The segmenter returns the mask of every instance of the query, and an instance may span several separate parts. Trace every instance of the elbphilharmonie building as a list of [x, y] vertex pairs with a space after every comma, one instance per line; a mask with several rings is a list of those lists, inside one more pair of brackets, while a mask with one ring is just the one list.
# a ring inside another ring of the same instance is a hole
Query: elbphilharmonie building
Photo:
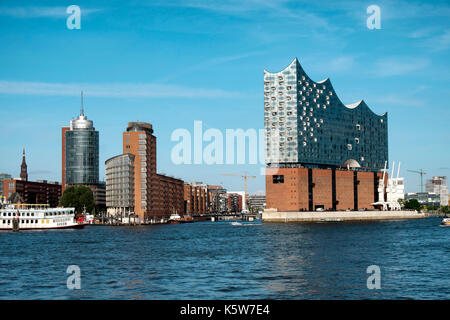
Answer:
[[385, 179], [380, 171], [388, 160], [388, 125], [387, 113], [378, 115], [371, 111], [364, 101], [344, 106], [338, 97], [329, 79], [317, 82], [309, 78], [300, 65], [296, 57], [286, 68], [278, 72], [271, 72], [264, 70], [264, 109], [266, 180], [266, 208], [274, 209], [278, 211], [355, 210], [373, 209], [378, 201], [383, 201], [378, 191], [380, 180]]
[[264, 70], [264, 117], [266, 140], [266, 162], [269, 166], [290, 167], [299, 165], [323, 167], [336, 166], [347, 166], [364, 168], [368, 170], [381, 170], [388, 159], [387, 113], [380, 115], [373, 113], [363, 100], [346, 106], [342, 103], [336, 93], [329, 79], [317, 82], [309, 78], [302, 68], [296, 57], [284, 70], [274, 73]]

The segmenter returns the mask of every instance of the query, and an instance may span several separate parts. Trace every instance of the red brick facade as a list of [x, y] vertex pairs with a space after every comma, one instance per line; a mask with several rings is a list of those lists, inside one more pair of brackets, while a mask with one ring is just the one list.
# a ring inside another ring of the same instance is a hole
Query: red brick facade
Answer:
[[327, 210], [346, 210], [375, 209], [371, 204], [378, 201], [378, 180], [382, 178], [381, 173], [336, 169], [329, 169], [303, 168], [266, 168], [266, 208], [275, 208], [279, 211], [314, 211], [320, 208]]
[[66, 141], [65, 137], [66, 135], [66, 131], [70, 130], [70, 127], [63, 127], [61, 128], [62, 140], [62, 184], [61, 182], [62, 187], [62, 191], [63, 193], [66, 187]]
[[15, 192], [17, 192], [21, 197], [26, 204], [47, 204], [51, 207], [56, 208], [59, 204], [59, 200], [61, 196], [62, 192], [61, 185], [54, 183], [47, 183], [46, 181], [40, 182], [36, 182], [12, 179], [8, 179], [3, 181], [3, 193], [7, 198]]
[[[156, 173], [156, 137], [143, 127], [142, 131], [128, 131], [123, 133], [123, 153], [130, 153], [135, 155], [134, 166], [134, 188], [135, 192], [134, 201], [134, 209], [136, 214], [140, 216], [143, 221], [153, 220], [157, 222], [160, 220], [169, 218], [171, 214], [177, 213], [183, 216], [184, 212], [184, 183], [182, 180]], [[151, 127], [151, 125], [143, 123], [142, 125]]]
[[185, 213], [189, 215], [202, 215], [207, 213], [208, 209], [208, 199], [207, 190], [206, 186], [199, 185], [185, 184], [184, 187], [184, 195], [185, 209]]

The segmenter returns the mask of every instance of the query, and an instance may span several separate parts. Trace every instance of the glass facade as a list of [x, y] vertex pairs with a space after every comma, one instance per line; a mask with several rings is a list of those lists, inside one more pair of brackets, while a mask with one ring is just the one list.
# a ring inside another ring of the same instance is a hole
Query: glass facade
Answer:
[[122, 155], [116, 156], [106, 161], [106, 204], [108, 208], [113, 208], [117, 209], [121, 208], [133, 211], [134, 205], [134, 155], [128, 153]]
[[387, 113], [376, 116], [363, 101], [350, 105], [344, 105], [337, 96], [329, 79], [319, 82], [315, 82], [306, 75], [296, 57], [289, 66], [280, 72], [272, 73], [264, 70], [264, 115], [266, 146], [265, 155], [266, 163], [271, 166], [284, 165], [288, 166], [299, 165], [340, 166], [362, 167], [371, 170], [382, 169], [388, 158]]
[[92, 121], [88, 121], [82, 113], [77, 119], [71, 121], [71, 129], [65, 132], [66, 150], [65, 158], [66, 164], [66, 184], [70, 185], [73, 184], [96, 185], [99, 181], [99, 134], [92, 125]]

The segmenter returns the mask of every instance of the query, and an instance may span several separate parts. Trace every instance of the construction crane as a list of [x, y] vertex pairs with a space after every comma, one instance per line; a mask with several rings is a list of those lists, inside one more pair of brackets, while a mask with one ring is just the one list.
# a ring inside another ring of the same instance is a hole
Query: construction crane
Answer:
[[422, 170], [424, 169], [418, 169], [421, 171], [410, 170], [406, 170], [409, 172], [416, 173], [420, 175], [421, 179], [421, 192], [423, 192], [423, 176], [427, 173]]
[[245, 171], [243, 175], [239, 174], [231, 174], [225, 173], [227, 174], [221, 174], [224, 176], [235, 176], [239, 177], [244, 178], [245, 188], [244, 192], [245, 198], [244, 200], [243, 198], [243, 211], [247, 210], [246, 209], [247, 193], [247, 179], [250, 178], [256, 178], [256, 176], [249, 176]]

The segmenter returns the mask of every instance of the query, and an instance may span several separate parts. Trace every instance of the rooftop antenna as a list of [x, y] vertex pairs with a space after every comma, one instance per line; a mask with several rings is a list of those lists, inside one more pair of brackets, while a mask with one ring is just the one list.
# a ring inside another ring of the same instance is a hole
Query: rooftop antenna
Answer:
[[83, 97], [83, 91], [81, 91], [81, 111], [80, 115], [84, 116], [84, 112]]
[[397, 181], [399, 179], [399, 175], [401, 163], [399, 160], [398, 168], [397, 177]]

